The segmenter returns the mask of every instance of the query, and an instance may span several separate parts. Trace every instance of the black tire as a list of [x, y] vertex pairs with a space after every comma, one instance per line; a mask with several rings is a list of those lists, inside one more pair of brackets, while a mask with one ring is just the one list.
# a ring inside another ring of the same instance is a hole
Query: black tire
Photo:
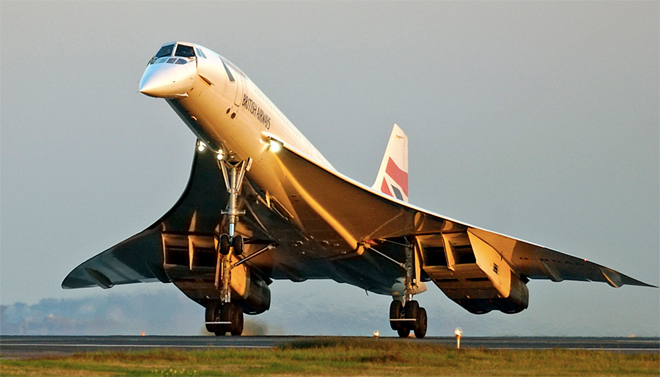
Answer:
[[[216, 322], [220, 321], [220, 303], [217, 301], [211, 301], [207, 306], [205, 312], [205, 322]], [[207, 331], [213, 333], [217, 336], [225, 336], [226, 331], [223, 325], [211, 324], [206, 324]]]
[[234, 250], [234, 254], [237, 256], [241, 255], [243, 252], [244, 241], [242, 236], [238, 235], [233, 237], [232, 244]]
[[218, 302], [216, 301], [210, 301], [206, 307], [205, 314], [205, 321], [208, 322], [215, 322], [217, 318], [218, 311], [217, 310], [218, 306]]
[[223, 304], [221, 308], [220, 319], [223, 322], [230, 322], [230, 324], [225, 325], [221, 325], [222, 331], [224, 331], [222, 335], [226, 335], [227, 332], [231, 333], [233, 324], [234, 315], [235, 308], [235, 304], [231, 303]]
[[223, 305], [222, 304], [221, 313], [221, 321], [224, 322], [231, 322], [233, 319], [235, 303], [227, 303]]
[[233, 335], [239, 335], [242, 333], [244, 324], [243, 317], [243, 313], [241, 308], [234, 303], [228, 303], [222, 306], [222, 310], [221, 317], [223, 322], [230, 322], [231, 324], [227, 325], [223, 325], [226, 331], [231, 333]]
[[227, 255], [229, 253], [230, 247], [230, 242], [229, 237], [226, 233], [220, 236], [220, 237], [218, 245], [218, 252], [223, 255]]
[[419, 308], [417, 317], [417, 321], [415, 323], [414, 331], [415, 337], [421, 339], [425, 337], [427, 330], [427, 317], [426, 310], [423, 308]]
[[[389, 319], [400, 319], [403, 312], [403, 306], [400, 300], [393, 300], [391, 303], [389, 311]], [[392, 330], [398, 330], [401, 326], [401, 322], [397, 321], [390, 321], [390, 325]]]
[[418, 315], [419, 309], [419, 305], [417, 301], [413, 300], [412, 300], [408, 302], [407, 302], [404, 308], [405, 310], [405, 318], [408, 319], [414, 319], [416, 320]]
[[[212, 301], [206, 306], [206, 311], [204, 317], [207, 322], [216, 322], [218, 314], [218, 301]], [[218, 330], [218, 325], [210, 325], [206, 324], [206, 331], [214, 333]]]
[[400, 338], [406, 338], [409, 336], [410, 332], [410, 328], [407, 327], [409, 326], [401, 326], [397, 331], [398, 334]]
[[243, 312], [241, 308], [235, 305], [235, 309], [231, 327], [230, 331], [232, 336], [239, 336], [242, 334], [244, 326], [244, 317]]

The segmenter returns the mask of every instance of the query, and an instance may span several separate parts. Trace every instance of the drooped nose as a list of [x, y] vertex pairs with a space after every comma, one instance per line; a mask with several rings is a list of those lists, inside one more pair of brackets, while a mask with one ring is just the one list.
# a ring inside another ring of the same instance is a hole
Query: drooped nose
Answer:
[[145, 71], [140, 82], [139, 91], [144, 94], [154, 97], [163, 98], [175, 98], [187, 96], [187, 92], [192, 88], [196, 72], [196, 65], [194, 61], [188, 61], [183, 58], [171, 58], [160, 61], [149, 65]]

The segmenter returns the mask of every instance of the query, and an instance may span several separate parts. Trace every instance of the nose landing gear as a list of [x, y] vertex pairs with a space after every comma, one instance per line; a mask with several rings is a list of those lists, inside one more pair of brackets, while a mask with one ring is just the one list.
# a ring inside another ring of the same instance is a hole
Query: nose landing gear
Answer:
[[222, 234], [219, 239], [217, 252], [223, 255], [228, 255], [230, 251], [230, 248], [233, 248], [234, 254], [238, 256], [242, 254], [243, 250], [244, 241], [242, 235], [235, 235], [231, 237], [227, 234]]

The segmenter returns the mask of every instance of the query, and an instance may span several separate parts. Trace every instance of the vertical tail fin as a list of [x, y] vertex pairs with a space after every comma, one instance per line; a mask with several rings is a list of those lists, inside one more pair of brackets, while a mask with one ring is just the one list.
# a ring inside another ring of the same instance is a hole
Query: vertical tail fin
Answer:
[[398, 125], [394, 124], [393, 128], [379, 171], [375, 182], [372, 188], [386, 194], [397, 198], [408, 203], [408, 138]]

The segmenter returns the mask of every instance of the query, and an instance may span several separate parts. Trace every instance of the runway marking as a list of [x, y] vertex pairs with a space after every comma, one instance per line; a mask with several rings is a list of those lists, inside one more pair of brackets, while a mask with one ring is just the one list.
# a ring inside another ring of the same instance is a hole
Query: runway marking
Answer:
[[[224, 350], [232, 348], [244, 350], [255, 349], [274, 349], [287, 343], [337, 337], [309, 336], [269, 336], [226, 337], [176, 336], [68, 336], [64, 337], [52, 336], [0, 336], [0, 358], [6, 359], [15, 358], [29, 358], [50, 355], [70, 355], [83, 352], [132, 351], [175, 349], [183, 351], [204, 350]], [[606, 338], [510, 337], [506, 338], [471, 337], [463, 339], [463, 349], [484, 349], [513, 351], [532, 350], [550, 350], [554, 349], [600, 351], [619, 353], [660, 353], [660, 338]], [[401, 339], [394, 337], [381, 337], [380, 339], [388, 341], [435, 344], [453, 348], [456, 344], [454, 338], [444, 337], [431, 337], [424, 339]], [[367, 339], [372, 337], [344, 337], [346, 338]]]
[[216, 345], [212, 344], [208, 345], [193, 345], [161, 344], [152, 345], [146, 344], [142, 345], [130, 344], [117, 344], [113, 345], [105, 344], [61, 344], [39, 343], [1, 343], [0, 346], [29, 347], [48, 347], [52, 348], [61, 347], [104, 347], [123, 348], [127, 347], [140, 348], [274, 348], [270, 346], [256, 346], [234, 345]]
[[644, 353], [660, 353], [660, 349], [656, 348], [624, 348], [626, 347], [618, 348], [591, 348], [569, 347], [501, 347], [493, 347], [489, 348], [481, 347], [475, 347], [465, 346], [462, 348], [471, 349], [478, 349], [480, 348], [492, 350], [505, 350], [509, 351], [524, 350], [551, 350], [555, 349], [574, 350], [596, 351], [619, 352]]

